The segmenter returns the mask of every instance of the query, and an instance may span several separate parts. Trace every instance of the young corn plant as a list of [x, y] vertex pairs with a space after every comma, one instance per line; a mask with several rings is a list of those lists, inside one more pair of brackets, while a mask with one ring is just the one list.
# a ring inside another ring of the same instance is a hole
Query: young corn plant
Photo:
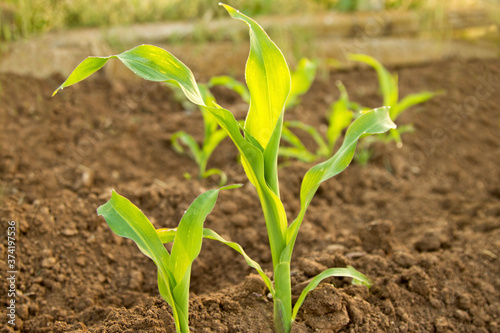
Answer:
[[[443, 92], [430, 92], [426, 91], [405, 96], [402, 100], [399, 100], [398, 79], [397, 74], [392, 74], [379, 62], [374, 58], [367, 55], [359, 54], [348, 54], [348, 59], [364, 63], [372, 67], [376, 72], [378, 77], [380, 89], [383, 99], [383, 105], [390, 107], [390, 118], [394, 121], [405, 111], [411, 107], [425, 102]], [[387, 133], [373, 137], [369, 142], [377, 139], [387, 143], [391, 141], [395, 141], [398, 147], [402, 146], [401, 134], [408, 132], [413, 132], [415, 128], [410, 124], [400, 126], [396, 129], [392, 129]]]
[[[205, 109], [200, 107], [203, 118], [204, 126], [204, 139], [200, 146], [193, 136], [183, 131], [179, 131], [173, 134], [171, 138], [171, 143], [174, 150], [182, 154], [186, 152], [184, 146], [189, 149], [189, 154], [198, 166], [198, 179], [208, 178], [213, 175], [217, 175], [220, 177], [219, 186], [224, 186], [227, 182], [227, 176], [222, 170], [215, 168], [207, 169], [208, 161], [213, 152], [223, 139], [227, 137], [226, 132], [219, 128], [218, 124], [215, 120]], [[198, 88], [205, 104], [214, 108], [217, 102], [207, 86], [199, 83]], [[190, 174], [185, 174], [185, 177], [190, 178]]]
[[[209, 231], [204, 230], [203, 224], [207, 216], [212, 210], [216, 202], [219, 191], [240, 186], [234, 185], [215, 190], [210, 190], [197, 197], [185, 212], [177, 228], [172, 230], [162, 229], [156, 230], [152, 224], [142, 212], [126, 198], [113, 191], [109, 201], [97, 209], [98, 215], [103, 216], [113, 232], [122, 237], [132, 239], [143, 253], [155, 262], [158, 270], [158, 285], [161, 296], [172, 308], [176, 331], [180, 333], [185, 333], [189, 332], [188, 318], [189, 290], [192, 263], [198, 256], [200, 252], [203, 238]], [[170, 254], [163, 244], [173, 242]], [[165, 242], [165, 235], [172, 235], [169, 240]]]
[[298, 105], [300, 102], [300, 97], [308, 92], [316, 76], [318, 65], [317, 61], [312, 61], [306, 58], [302, 58], [298, 63], [294, 71], [291, 72], [291, 87], [288, 98], [285, 105], [285, 109]]
[[[290, 265], [294, 246], [307, 209], [321, 183], [343, 171], [352, 161], [357, 141], [364, 135], [383, 133], [396, 126], [391, 120], [387, 108], [380, 108], [364, 113], [353, 122], [347, 130], [343, 144], [335, 154], [325, 161], [311, 168], [304, 176], [300, 191], [300, 208], [297, 217], [289, 223], [280, 196], [278, 174], [278, 152], [282, 131], [284, 111], [291, 88], [291, 78], [288, 66], [282, 53], [261, 27], [254, 20], [231, 7], [222, 4], [232, 17], [244, 21], [250, 28], [250, 51], [245, 70], [247, 84], [250, 95], [250, 106], [244, 125], [240, 125], [231, 112], [217, 105], [213, 106], [206, 105], [193, 75], [189, 68], [167, 51], [151, 45], [142, 45], [117, 55], [105, 57], [87, 57], [58, 89], [77, 83], [103, 67], [108, 60], [115, 58], [121, 61], [136, 74], [145, 79], [153, 81], [176, 82], [190, 101], [203, 108], [212, 115], [222, 129], [224, 129], [239, 151], [244, 170], [250, 182], [255, 186], [261, 205], [267, 229], [273, 266], [273, 279], [268, 278], [257, 263], [246, 256], [238, 244], [219, 239], [215, 233], [207, 233], [205, 237], [219, 240], [241, 253], [249, 265], [257, 270], [272, 295], [274, 304], [274, 324], [276, 332], [289, 332], [306, 295], [324, 279], [333, 276], [344, 276], [351, 277], [355, 283], [371, 284], [369, 279], [351, 267], [343, 268], [330, 268], [312, 279], [292, 305]], [[169, 241], [173, 235], [168, 234], [162, 241]]]
[[[327, 121], [328, 125], [326, 133], [326, 139], [315, 127], [306, 124], [300, 121], [285, 121], [283, 128], [282, 137], [289, 145], [280, 147], [279, 151], [279, 155], [284, 157], [297, 159], [304, 162], [313, 162], [321, 158], [327, 158], [332, 155], [336, 143], [345, 129], [351, 124], [352, 120], [364, 110], [360, 105], [354, 102], [350, 101], [344, 85], [340, 81], [336, 81], [337, 86], [340, 91], [340, 99], [330, 105], [327, 115]], [[298, 136], [293, 133], [291, 129], [297, 129], [306, 133], [313, 139], [317, 146], [316, 151], [311, 152], [299, 138]]]
[[211, 77], [208, 83], [208, 87], [223, 86], [238, 93], [244, 102], [248, 104], [250, 101], [250, 94], [246, 86], [242, 83], [236, 79], [228, 75], [217, 76]]

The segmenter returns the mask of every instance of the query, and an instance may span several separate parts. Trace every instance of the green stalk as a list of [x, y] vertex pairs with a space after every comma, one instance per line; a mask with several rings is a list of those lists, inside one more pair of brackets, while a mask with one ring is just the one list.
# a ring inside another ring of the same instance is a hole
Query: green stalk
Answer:
[[291, 291], [290, 261], [284, 261], [279, 263], [274, 271], [274, 278], [276, 297], [274, 300], [274, 321], [275, 331], [278, 333], [289, 333], [291, 330], [291, 323], [292, 325], [291, 316], [292, 312]]

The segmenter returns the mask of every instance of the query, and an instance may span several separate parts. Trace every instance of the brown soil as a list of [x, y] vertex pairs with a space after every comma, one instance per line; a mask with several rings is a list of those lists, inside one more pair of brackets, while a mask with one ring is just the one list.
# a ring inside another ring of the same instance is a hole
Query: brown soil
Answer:
[[[295, 294], [299, 293], [304, 282], [325, 268], [352, 265], [373, 279], [374, 287], [351, 286], [346, 279], [328, 279], [309, 295], [294, 326], [294, 332], [500, 332], [500, 60], [470, 61], [456, 60], [398, 69], [402, 96], [424, 90], [446, 89], [446, 93], [400, 117], [400, 124], [414, 122], [417, 132], [403, 136], [404, 147], [376, 146], [376, 156], [366, 168], [354, 164], [342, 174], [323, 185], [312, 203], [298, 239], [292, 269]], [[169, 145], [169, 136], [180, 128], [201, 138], [203, 130], [200, 113], [185, 109], [163, 85], [145, 82], [125, 83], [98, 77], [65, 90], [51, 99], [51, 92], [64, 80], [60, 77], [44, 80], [0, 74], [1, 92], [0, 170], [2, 234], [0, 267], [2, 272], [0, 301], [4, 310], [8, 301], [6, 290], [7, 221], [17, 221], [17, 331], [28, 332], [175, 332], [169, 306], [158, 296], [155, 265], [130, 241], [115, 237], [95, 209], [109, 198], [111, 187], [137, 204], [157, 227], [175, 227], [188, 205], [202, 191], [216, 186], [217, 179], [185, 181], [183, 172], [196, 173], [196, 166], [188, 157], [176, 154]], [[194, 332], [272, 332], [272, 304], [262, 283], [235, 251], [207, 240], [193, 269], [190, 323]], [[224, 169], [231, 183], [245, 183], [244, 188], [223, 192], [205, 225], [240, 244], [268, 270], [271, 264], [264, 223], [254, 188], [248, 184], [231, 143], [225, 140], [210, 162], [210, 166]], [[298, 119], [321, 127], [327, 107], [338, 95], [334, 80], [344, 81], [352, 99], [375, 108], [381, 104], [375, 75], [370, 69], [328, 74], [317, 81], [299, 106], [287, 113], [288, 119]], [[294, 161], [281, 168], [282, 196], [291, 218], [297, 213], [300, 179], [310, 166]], [[246, 109], [235, 94], [218, 88], [215, 92], [220, 102], [242, 118]], [[13, 331], [2, 314], [3, 332]]]

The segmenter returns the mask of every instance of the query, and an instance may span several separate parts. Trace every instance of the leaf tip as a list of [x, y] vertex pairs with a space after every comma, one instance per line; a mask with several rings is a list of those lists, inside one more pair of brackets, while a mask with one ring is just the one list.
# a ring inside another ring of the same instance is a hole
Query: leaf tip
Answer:
[[239, 10], [237, 10], [230, 6], [221, 2], [219, 2], [219, 5], [224, 7], [228, 13], [229, 13], [232, 17], [234, 13], [239, 13]]
[[104, 216], [105, 210], [111, 200], [112, 200], [118, 196], [120, 195], [113, 189], [111, 189], [111, 198], [105, 203], [99, 206], [96, 211], [98, 216]]

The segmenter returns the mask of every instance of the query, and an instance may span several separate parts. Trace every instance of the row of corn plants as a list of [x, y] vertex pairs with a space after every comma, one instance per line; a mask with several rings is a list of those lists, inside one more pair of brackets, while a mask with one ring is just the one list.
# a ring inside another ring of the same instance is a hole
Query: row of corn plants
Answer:
[[[244, 124], [239, 123], [230, 111], [221, 107], [200, 88], [189, 68], [166, 50], [150, 45], [141, 45], [119, 54], [105, 57], [88, 57], [77, 67], [54, 93], [86, 78], [101, 68], [111, 59], [118, 59], [135, 74], [146, 80], [173, 83], [180, 88], [188, 100], [199, 107], [204, 114], [205, 121], [211, 117], [232, 141], [240, 153], [244, 172], [257, 191], [266, 225], [272, 259], [272, 277], [268, 276], [258, 263], [251, 259], [238, 244], [224, 239], [214, 231], [203, 227], [205, 219], [215, 205], [220, 190], [234, 190], [240, 185], [232, 185], [205, 192], [196, 199], [185, 213], [176, 229], [156, 229], [142, 212], [127, 199], [113, 191], [110, 201], [98, 208], [98, 214], [103, 216], [114, 233], [132, 239], [143, 253], [154, 261], [157, 267], [159, 293], [172, 308], [177, 332], [188, 332], [189, 285], [192, 261], [200, 254], [203, 238], [219, 241], [240, 253], [245, 261], [259, 273], [273, 298], [274, 310], [274, 326], [276, 332], [290, 332], [298, 312], [308, 293], [319, 285], [323, 279], [334, 276], [352, 277], [353, 283], [371, 285], [370, 280], [352, 267], [329, 268], [312, 279], [293, 304], [292, 300], [290, 267], [294, 246], [308, 207], [321, 183], [342, 172], [352, 161], [357, 143], [362, 137], [372, 134], [381, 134], [397, 127], [390, 118], [389, 108], [384, 107], [364, 112], [351, 123], [345, 134], [344, 141], [338, 150], [324, 161], [314, 166], [304, 175], [300, 190], [300, 206], [296, 217], [289, 222], [280, 196], [278, 170], [279, 143], [282, 136], [284, 111], [293, 96], [292, 77], [283, 54], [256, 21], [229, 6], [222, 5], [232, 17], [247, 23], [250, 33], [250, 51], [245, 69], [246, 83], [249, 94], [249, 108]], [[167, 251], [163, 244], [173, 242], [171, 252]]]

